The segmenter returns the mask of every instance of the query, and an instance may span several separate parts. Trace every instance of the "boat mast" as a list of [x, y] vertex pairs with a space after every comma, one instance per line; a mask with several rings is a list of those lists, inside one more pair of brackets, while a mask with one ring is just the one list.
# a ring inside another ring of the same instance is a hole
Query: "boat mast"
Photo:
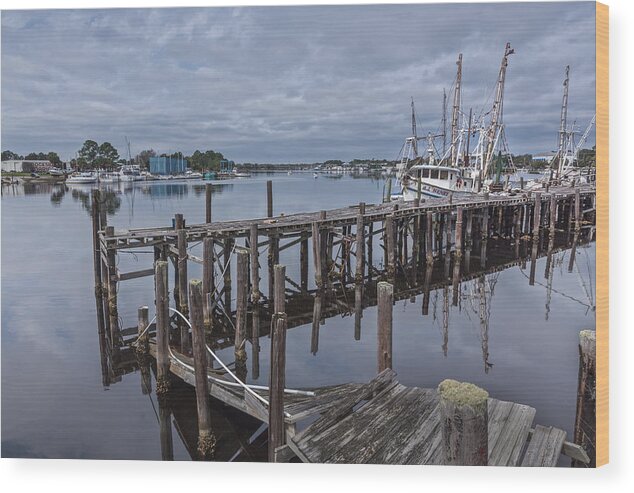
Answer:
[[418, 142], [417, 133], [416, 122], [415, 109], [414, 100], [412, 96], [411, 101], [411, 107], [412, 113], [411, 117], [412, 129], [412, 135], [414, 139], [413, 142], [413, 154], [414, 158], [418, 157], [417, 146], [417, 140]]
[[462, 54], [459, 54], [458, 59], [456, 63], [458, 67], [454, 92], [453, 108], [452, 112], [451, 131], [451, 166], [458, 166], [458, 150], [457, 146], [458, 134], [458, 121], [460, 109], [461, 97], [461, 87], [462, 65]]
[[445, 89], [443, 87], [443, 109], [442, 107], [443, 115], [442, 120], [443, 134], [442, 132], [443, 140], [443, 157], [446, 151], [447, 121], [446, 114], [447, 116], [447, 98]]
[[[560, 121], [558, 158], [558, 165], [557, 176], [561, 176], [562, 173], [565, 166], [566, 159], [567, 121], [568, 99], [569, 79], [569, 72], [570, 68], [568, 64], [565, 70], [565, 77], [563, 85], [564, 87], [562, 102]], [[550, 162], [554, 162], [554, 160]]]
[[464, 166], [467, 167], [469, 166], [470, 156], [470, 139], [471, 135], [472, 119], [472, 108], [470, 108], [468, 126], [467, 140], [466, 145], [464, 157]]
[[500, 68], [495, 93], [495, 98], [493, 106], [491, 120], [487, 132], [487, 148], [485, 156], [483, 175], [487, 177], [489, 173], [491, 164], [493, 160], [496, 144], [498, 140], [500, 129], [502, 125], [502, 116], [504, 89], [506, 72], [508, 64], [508, 56], [514, 53], [514, 49], [512, 49], [510, 43], [507, 42]]

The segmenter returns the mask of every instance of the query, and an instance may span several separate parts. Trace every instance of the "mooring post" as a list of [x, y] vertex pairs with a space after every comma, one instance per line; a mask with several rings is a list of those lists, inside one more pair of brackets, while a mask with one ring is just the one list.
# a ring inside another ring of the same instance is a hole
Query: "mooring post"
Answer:
[[138, 308], [137, 337], [136, 346], [137, 358], [139, 365], [141, 376], [141, 386], [143, 395], [150, 395], [152, 388], [152, 384], [148, 353], [149, 349], [149, 336], [148, 329], [149, 323], [148, 306], [142, 306]]
[[236, 309], [235, 346], [234, 352], [237, 366], [239, 361], [243, 364], [246, 360], [246, 351], [245, 347], [247, 330], [247, 306], [249, 287], [248, 279], [249, 275], [249, 251], [241, 248], [236, 250], [237, 262], [237, 290]]
[[429, 267], [433, 262], [433, 246], [432, 242], [433, 238], [433, 214], [430, 210], [426, 214], [426, 229], [425, 233], [426, 239], [426, 260]]
[[203, 298], [202, 281], [194, 279], [189, 282], [189, 296], [191, 305], [190, 320], [192, 327], [192, 334], [195, 386], [198, 422], [198, 460], [211, 460], [214, 455], [216, 440], [212, 428], [208, 384], [207, 361], [207, 353], [204, 326], [203, 311]]
[[541, 207], [542, 209], [541, 193], [536, 191], [534, 201], [534, 213], [533, 215], [534, 219], [533, 224], [533, 237], [534, 241], [539, 241], [539, 235], [541, 223]]
[[[178, 269], [179, 291], [179, 310], [186, 318], [188, 316], [187, 263], [188, 261], [186, 232], [183, 228], [177, 231], [178, 239]], [[179, 320], [180, 330], [180, 335], [181, 351], [184, 353], [190, 349], [189, 328], [182, 320]]]
[[155, 293], [156, 315], [156, 332], [157, 354], [157, 378], [156, 391], [157, 397], [163, 397], [169, 389], [169, 370], [170, 366], [169, 351], [169, 304], [168, 281], [168, 265], [166, 261], [157, 261], [155, 267]]
[[308, 291], [308, 253], [309, 249], [308, 242], [308, 234], [306, 231], [302, 231], [301, 235], [300, 248], [300, 286], [303, 291]]
[[378, 365], [377, 372], [379, 373], [388, 368], [392, 368], [392, 333], [393, 311], [393, 288], [392, 284], [385, 282], [379, 282], [377, 286], [377, 319], [378, 336], [377, 353]]
[[387, 271], [388, 277], [392, 278], [395, 274], [395, 240], [394, 223], [393, 214], [386, 215], [385, 224], [385, 246], [387, 258]]
[[267, 217], [269, 218], [273, 217], [273, 199], [272, 180], [267, 180]]
[[488, 465], [488, 392], [472, 384], [447, 379], [439, 384], [438, 391], [440, 398], [440, 410], [444, 465], [484, 466]]
[[285, 294], [286, 272], [286, 267], [283, 265], [274, 265], [274, 314], [278, 315], [277, 314], [285, 312]]
[[581, 226], [581, 209], [580, 190], [579, 188], [575, 188], [575, 224], [575, 231], [577, 234], [580, 230]]
[[105, 324], [103, 300], [103, 290], [101, 260], [101, 247], [99, 239], [100, 219], [100, 194], [99, 190], [95, 189], [92, 196], [92, 208], [91, 212], [92, 224], [93, 248], [94, 287], [98, 327], [100, 334], [105, 332]]
[[269, 302], [274, 301], [274, 267], [279, 261], [279, 237], [275, 235], [269, 236], [268, 263], [268, 274]]
[[356, 260], [355, 283], [362, 283], [364, 279], [365, 268], [364, 264], [365, 256], [365, 232], [364, 217], [362, 213], [359, 213], [357, 217], [356, 232]]
[[233, 238], [228, 237], [224, 239], [223, 248], [223, 269], [224, 273], [223, 277], [224, 309], [227, 313], [230, 313], [232, 308], [231, 305], [232, 284], [231, 269], [231, 258], [235, 242]]
[[524, 188], [524, 177], [520, 177], [520, 190], [523, 190]]
[[257, 223], [253, 223], [250, 227], [250, 258], [251, 280], [251, 300], [252, 304], [258, 303], [260, 298], [260, 284], [259, 263], [258, 234], [258, 227]]
[[286, 338], [287, 322], [287, 317], [285, 313], [278, 313], [274, 319], [272, 339], [271, 343], [269, 395], [268, 462], [274, 462], [276, 449], [284, 445], [285, 441], [284, 400], [285, 376]]
[[117, 295], [116, 249], [110, 247], [108, 239], [114, 236], [114, 226], [106, 226], [105, 230], [107, 254], [107, 298], [110, 333], [111, 341], [113, 345], [117, 345], [119, 341], [119, 329]]
[[210, 184], [206, 184], [205, 186], [206, 198], [206, 223], [209, 224], [212, 222], [212, 185]]
[[554, 238], [556, 233], [557, 199], [555, 193], [551, 194], [550, 207], [550, 236], [552, 238]]
[[321, 238], [320, 237], [319, 222], [312, 222], [312, 235], [313, 253], [315, 280], [316, 285], [319, 290], [323, 287], [322, 270], [322, 258], [321, 260], [322, 249], [320, 243]]
[[202, 286], [203, 298], [203, 313], [205, 326], [211, 329], [213, 326], [213, 301], [211, 297], [215, 296], [214, 291], [215, 291], [214, 266], [214, 241], [213, 237], [208, 236], [203, 239], [203, 282]]
[[572, 467], [596, 467], [596, 461], [595, 445], [596, 439], [596, 332], [592, 330], [582, 330], [579, 335], [579, 366], [577, 400], [574, 433], [574, 443], [582, 446], [590, 458], [590, 463], [586, 464], [573, 460]]
[[[161, 454], [162, 461], [174, 461], [173, 452], [172, 424], [171, 422], [171, 411], [167, 402], [167, 399], [160, 398], [158, 399], [159, 415], [159, 431]], [[157, 393], [158, 391], [158, 383], [157, 385]]]

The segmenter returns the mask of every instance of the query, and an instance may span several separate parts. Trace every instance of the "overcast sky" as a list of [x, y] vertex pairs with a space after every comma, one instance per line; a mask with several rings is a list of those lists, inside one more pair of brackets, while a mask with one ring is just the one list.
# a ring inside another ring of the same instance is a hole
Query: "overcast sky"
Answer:
[[[414, 96], [419, 120], [419, 134], [437, 130], [442, 115], [442, 88], [449, 89], [454, 79], [458, 52], [463, 54], [463, 110], [483, 108], [495, 82], [506, 41], [516, 49], [509, 62], [504, 110], [507, 137], [513, 153], [552, 151], [556, 147], [564, 68], [571, 65], [569, 117], [583, 131], [595, 112], [595, 4], [591, 2], [457, 4], [291, 7], [25, 11], [2, 11], [2, 149], [22, 153], [56, 150], [64, 160], [72, 157], [86, 139], [111, 142], [125, 156], [125, 135], [130, 139], [133, 154], [150, 147], [160, 152], [215, 149], [237, 162], [314, 162], [328, 159], [377, 158], [395, 159], [410, 128], [410, 97]], [[594, 145], [594, 131], [586, 145]]]

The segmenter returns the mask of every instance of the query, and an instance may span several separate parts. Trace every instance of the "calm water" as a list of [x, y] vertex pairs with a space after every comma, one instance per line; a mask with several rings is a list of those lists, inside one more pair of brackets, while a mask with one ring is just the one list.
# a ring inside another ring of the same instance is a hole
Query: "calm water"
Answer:
[[[90, 187], [39, 186], [2, 188], [2, 457], [161, 459], [156, 396], [142, 394], [140, 372], [133, 372], [104, 388], [95, 315], [89, 206]], [[459, 307], [449, 306], [448, 331], [443, 331], [444, 289], [431, 292], [428, 316], [421, 315], [422, 296], [397, 303], [394, 309], [394, 367], [402, 384], [433, 388], [446, 377], [469, 381], [487, 389], [493, 397], [529, 404], [537, 409], [536, 423], [564, 428], [571, 439], [574, 422], [578, 361], [578, 331], [594, 327], [594, 243], [577, 249], [577, 266], [568, 274], [569, 250], [555, 254], [550, 295], [544, 275], [546, 258], [537, 261], [535, 286], [529, 286], [528, 270], [517, 266], [486, 276], [488, 332], [488, 357], [480, 322], [476, 280], [462, 283]], [[213, 219], [234, 219], [265, 215], [265, 181], [273, 178], [275, 214], [342, 207], [360, 202], [379, 203], [385, 182], [371, 179], [312, 177], [312, 173], [274, 174], [225, 182], [214, 188]], [[311, 354], [311, 323], [288, 331], [287, 339], [287, 384], [291, 388], [370, 380], [376, 373], [376, 308], [364, 309], [360, 341], [354, 338], [354, 314], [326, 319], [320, 328], [318, 353]], [[119, 190], [109, 197], [109, 223], [118, 228], [169, 225], [174, 213], [183, 213], [189, 224], [204, 222], [204, 184], [200, 182], [153, 182]], [[260, 423], [218, 404], [213, 409], [220, 460], [262, 460], [267, 454]], [[192, 390], [184, 385], [172, 396], [174, 459], [189, 460], [188, 446], [195, 442], [195, 406]], [[123, 327], [135, 326], [137, 306], [153, 304], [152, 278], [123, 282], [119, 294], [119, 312]], [[150, 267], [153, 255], [141, 251], [136, 255], [121, 255], [119, 267], [123, 272]], [[249, 381], [267, 384], [269, 338], [261, 338], [260, 377]], [[292, 277], [299, 271], [297, 255], [284, 251], [280, 257]], [[232, 349], [221, 352], [226, 361], [232, 361]], [[381, 264], [380, 253], [375, 245], [374, 263]], [[201, 275], [192, 267], [190, 277]], [[491, 249], [491, 257], [504, 253]], [[261, 286], [266, 293], [266, 277]]]

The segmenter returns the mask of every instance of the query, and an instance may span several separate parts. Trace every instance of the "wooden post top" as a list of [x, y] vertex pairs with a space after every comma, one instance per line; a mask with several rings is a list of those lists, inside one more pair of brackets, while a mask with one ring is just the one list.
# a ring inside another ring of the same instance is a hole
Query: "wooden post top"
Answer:
[[450, 402], [459, 407], [470, 407], [476, 412], [486, 412], [487, 406], [487, 401], [489, 396], [488, 392], [473, 384], [465, 382], [461, 382], [450, 379], [446, 379], [439, 384], [438, 389], [439, 394], [442, 400]]

